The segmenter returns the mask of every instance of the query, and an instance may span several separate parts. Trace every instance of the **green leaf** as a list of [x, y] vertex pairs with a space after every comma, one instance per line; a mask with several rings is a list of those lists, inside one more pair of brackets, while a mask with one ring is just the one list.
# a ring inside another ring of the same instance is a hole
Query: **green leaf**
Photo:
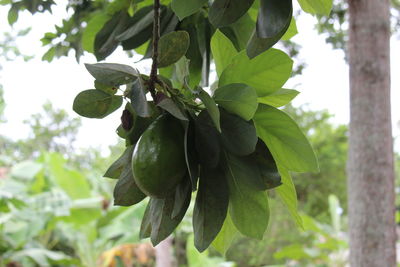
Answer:
[[293, 10], [292, 7], [292, 0], [262, 0], [261, 3], [257, 20], [256, 29], [251, 37], [246, 50], [249, 58], [253, 58], [261, 54], [270, 48], [278, 42], [288, 29], [290, 25]]
[[246, 14], [242, 16], [239, 20], [232, 24], [228, 26], [220, 28], [218, 29], [227, 37], [228, 37], [238, 52], [239, 51], [245, 49], [248, 43], [250, 37], [255, 28], [255, 23], [251, 18], [248, 12]]
[[132, 83], [131, 88], [131, 93], [130, 97], [132, 106], [137, 115], [141, 117], [149, 117], [152, 115], [152, 111], [150, 106], [147, 100], [146, 95], [147, 90], [141, 77], [139, 77]]
[[158, 106], [170, 113], [172, 115], [180, 120], [188, 121], [188, 119], [186, 115], [171, 98], [167, 97], [166, 97], [160, 101], [157, 105]]
[[222, 109], [220, 109], [221, 119], [221, 126], [222, 132], [221, 137], [222, 143], [227, 150], [232, 154], [242, 156], [251, 154], [255, 149], [257, 142], [257, 137], [256, 130], [252, 121], [246, 121], [239, 117], [235, 115], [229, 113]]
[[278, 165], [278, 169], [280, 174], [282, 178], [282, 185], [280, 186], [275, 189], [280, 198], [281, 198], [288, 209], [294, 220], [299, 227], [303, 229], [303, 225], [302, 220], [297, 210], [298, 205], [297, 198], [296, 190], [291, 177], [290, 173], [284, 168]]
[[[124, 50], [129, 50], [138, 48], [142, 46], [143, 45], [145, 45], [143, 53], [144, 54], [148, 46], [149, 45], [145, 43], [151, 38], [152, 34], [152, 24], [151, 22], [148, 26], [139, 32], [138, 32], [128, 39], [124, 41], [122, 41], [122, 45]], [[148, 14], [153, 11], [153, 7], [151, 6], [146, 6], [136, 11], [134, 15], [129, 21], [127, 24], [133, 26], [138, 23]], [[163, 8], [161, 8], [161, 22], [159, 23], [162, 23], [163, 16], [162, 12]]]
[[151, 215], [151, 241], [154, 247], [170, 235], [175, 229], [182, 220], [190, 203], [191, 195], [190, 189], [186, 197], [185, 202], [179, 214], [172, 219], [172, 214], [174, 206], [174, 195], [171, 196], [164, 199], [151, 198], [150, 217]]
[[54, 58], [56, 52], [56, 48], [55, 47], [51, 47], [42, 57], [42, 61], [44, 61], [51, 62]]
[[333, 0], [298, 0], [299, 3], [302, 9], [306, 12], [311, 14], [328, 15], [330, 14], [332, 8], [333, 2]]
[[245, 120], [250, 120], [254, 115], [257, 109], [258, 104], [257, 101], [257, 94], [255, 90], [245, 84], [235, 83], [234, 84], [230, 84], [220, 87], [214, 92], [214, 96], [215, 102], [229, 112], [239, 116]]
[[301, 172], [306, 172], [310, 171], [315, 172], [319, 171], [317, 160], [310, 144], [298, 126], [288, 115], [276, 108], [266, 105], [260, 104], [256, 113], [253, 119], [256, 127], [258, 136], [263, 140], [268, 147], [275, 160], [285, 168], [292, 171]]
[[262, 97], [258, 98], [258, 102], [261, 103], [269, 105], [275, 107], [280, 107], [285, 105], [291, 102], [299, 93], [298, 91], [291, 89], [283, 89], [283, 88], [269, 95]]
[[104, 92], [111, 95], [115, 95], [117, 92], [117, 88], [114, 86], [107, 85], [100, 82], [96, 80], [95, 80], [94, 84], [95, 88]]
[[197, 12], [201, 7], [207, 3], [207, 0], [172, 0], [171, 7], [174, 12], [179, 18], [179, 20], [183, 20], [184, 18], [189, 16]]
[[[131, 26], [123, 32], [117, 36], [115, 38], [119, 41], [125, 41], [137, 35], [142, 31], [151, 26], [153, 22], [154, 12], [155, 11], [151, 10], [149, 12], [138, 20], [137, 19], [136, 17], [133, 17], [129, 23]], [[132, 24], [133, 21], [133, 26]]]
[[139, 238], [141, 239], [148, 238], [151, 236], [151, 216], [150, 211], [152, 200], [151, 198], [150, 200], [146, 207], [142, 220], [140, 228]]
[[266, 52], [253, 59], [248, 58], [245, 51], [240, 52], [232, 61], [232, 62], [223, 72], [219, 81], [219, 86], [226, 85], [232, 83], [243, 83], [255, 88], [259, 97], [261, 97], [272, 93], [280, 89], [284, 85], [291, 75], [293, 62], [284, 52], [275, 49], [271, 49]]
[[218, 30], [217, 30], [212, 37], [211, 42], [211, 48], [216, 67], [217, 75], [220, 76], [225, 68], [230, 64], [232, 60], [238, 53], [235, 48], [231, 41], [222, 33]]
[[193, 213], [194, 242], [197, 249], [201, 252], [208, 248], [219, 232], [222, 227], [226, 217], [229, 203], [229, 197], [228, 186], [223, 172], [218, 169], [213, 169], [201, 168], [200, 181]]
[[193, 119], [192, 119], [188, 122], [184, 122], [184, 124], [185, 134], [184, 139], [185, 159], [192, 186], [192, 190], [195, 191], [197, 188], [197, 184], [199, 171], [199, 167], [196, 150], [195, 135], [195, 125]]
[[218, 108], [213, 98], [205, 91], [200, 87], [196, 87], [198, 92], [196, 95], [203, 103], [213, 122], [216, 128], [219, 132], [221, 132], [220, 121], [220, 113]]
[[176, 62], [185, 55], [189, 47], [190, 42], [189, 35], [186, 31], [175, 31], [165, 35], [160, 38], [159, 45], [159, 50], [158, 67], [162, 68], [170, 65]]
[[289, 28], [293, 11], [292, 4], [292, 0], [262, 0], [261, 3], [257, 20], [256, 28], [251, 37], [246, 50], [249, 58], [253, 58], [263, 53], [277, 43]]
[[183, 181], [179, 183], [175, 191], [174, 200], [174, 206], [171, 214], [171, 218], [173, 219], [177, 217], [186, 204], [186, 199], [188, 194], [191, 194], [191, 184], [189, 178], [190, 177], [184, 177]]
[[231, 155], [225, 153], [226, 164], [225, 171], [229, 186], [230, 202], [229, 212], [233, 222], [237, 229], [243, 234], [249, 237], [260, 239], [262, 238], [267, 228], [269, 219], [269, 213], [268, 198], [266, 192], [257, 190], [250, 186], [248, 182], [246, 182], [247, 176], [240, 172], [232, 161]]
[[218, 165], [220, 158], [220, 137], [218, 132], [215, 127], [209, 114], [207, 111], [203, 110], [198, 116], [195, 121], [195, 141], [196, 149], [198, 153], [199, 157], [199, 161], [201, 165], [204, 165], [210, 168], [214, 168]]
[[259, 139], [256, 147], [256, 151], [250, 156], [252, 162], [256, 163], [260, 172], [263, 183], [262, 184], [262, 190], [271, 189], [281, 185], [281, 177], [278, 171], [277, 166], [273, 157], [266, 145], [261, 139]]
[[106, 172], [103, 176], [106, 177], [114, 179], [118, 179], [120, 176], [125, 166], [128, 165], [131, 160], [134, 147], [133, 145], [127, 147], [122, 155], [108, 168]]
[[289, 27], [286, 32], [282, 37], [281, 40], [282, 40], [286, 41], [290, 39], [298, 33], [296, 22], [296, 20], [292, 17]]
[[117, 48], [119, 44], [119, 40], [116, 39], [116, 36], [120, 34], [124, 30], [129, 17], [129, 16], [124, 10], [113, 15], [113, 17], [107, 22], [106, 22], [102, 28], [96, 35], [94, 43], [94, 53], [98, 61], [104, 60], [107, 57]]
[[223, 225], [220, 231], [212, 243], [212, 245], [217, 251], [223, 255], [225, 255], [226, 252], [234, 240], [239, 234], [239, 233], [232, 221], [231, 217], [228, 212]]
[[242, 177], [243, 182], [250, 188], [257, 191], [265, 191], [267, 188], [266, 184], [261, 174], [260, 167], [259, 169], [258, 163], [253, 154], [249, 156], [244, 156], [240, 157], [229, 154], [229, 163], [231, 168], [235, 171], [235, 175]]
[[219, 27], [226, 26], [235, 22], [246, 13], [251, 6], [255, 0], [215, 0], [211, 6], [209, 12], [209, 20], [215, 27]]
[[18, 12], [19, 12], [18, 8], [17, 8], [13, 6], [12, 6], [8, 12], [8, 16], [7, 17], [9, 25], [12, 26], [18, 19]]
[[114, 63], [97, 63], [95, 64], [84, 64], [89, 73], [98, 81], [104, 84], [111, 86], [118, 86], [122, 84], [127, 84], [135, 80], [140, 74], [133, 68], [127, 65], [120, 64]]
[[292, 0], [260, 0], [260, 6], [259, 13], [257, 19], [256, 29], [257, 37], [262, 38], [272, 38], [282, 34], [283, 30], [288, 28], [292, 17]]
[[86, 90], [79, 93], [74, 100], [73, 106], [73, 110], [80, 115], [84, 117], [91, 118], [103, 118], [110, 114], [119, 108], [122, 104], [123, 100], [121, 96], [113, 96], [106, 93], [102, 91], [94, 89], [89, 89], [91, 90]]
[[82, 34], [82, 48], [86, 51], [90, 53], [94, 53], [94, 44], [96, 35], [110, 18], [109, 14], [101, 13], [94, 16], [89, 20], [87, 25]]
[[114, 197], [114, 205], [123, 206], [130, 206], [138, 203], [143, 200], [146, 196], [139, 188], [136, 184], [134, 180], [132, 169], [132, 157], [130, 156], [133, 152], [133, 145], [132, 148], [129, 149], [127, 158], [127, 162], [124, 164], [122, 172], [114, 189], [113, 195]]
[[215, 30], [209, 22], [207, 17], [201, 17], [196, 24], [197, 37], [199, 48], [200, 53], [202, 57], [201, 82], [202, 86], [209, 86], [210, 67], [211, 63], [211, 38]]

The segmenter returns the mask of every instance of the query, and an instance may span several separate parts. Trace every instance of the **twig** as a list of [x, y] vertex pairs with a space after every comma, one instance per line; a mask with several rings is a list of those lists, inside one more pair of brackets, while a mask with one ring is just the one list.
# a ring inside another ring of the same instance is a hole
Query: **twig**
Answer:
[[152, 61], [152, 65], [150, 74], [149, 85], [149, 90], [151, 94], [154, 101], [156, 100], [155, 88], [155, 84], [158, 79], [157, 77], [158, 61], [158, 45], [160, 37], [160, 0], [154, 0], [154, 7], [153, 5], [154, 11], [153, 32], [153, 42]]

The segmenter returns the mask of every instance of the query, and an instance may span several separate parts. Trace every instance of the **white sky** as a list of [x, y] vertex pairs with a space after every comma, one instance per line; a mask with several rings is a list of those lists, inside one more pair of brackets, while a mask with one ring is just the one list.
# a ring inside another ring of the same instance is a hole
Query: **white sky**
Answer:
[[[72, 54], [67, 58], [56, 59], [50, 63], [42, 62], [41, 57], [47, 49], [41, 47], [40, 39], [45, 32], [53, 31], [53, 25], [61, 22], [61, 18], [67, 16], [64, 8], [56, 8], [52, 14], [43, 14], [32, 16], [26, 12], [22, 13], [14, 28], [21, 29], [32, 26], [32, 30], [28, 37], [21, 38], [18, 42], [19, 49], [25, 54], [37, 56], [32, 61], [24, 62], [21, 58], [11, 62], [0, 62], [3, 68], [0, 72], [0, 83], [4, 86], [6, 106], [5, 115], [8, 122], [0, 127], [0, 134], [8, 136], [14, 139], [25, 138], [28, 133], [28, 128], [22, 122], [32, 114], [41, 111], [43, 105], [48, 99], [56, 107], [66, 109], [74, 118], [79, 116], [72, 111], [73, 98], [82, 90], [93, 88], [93, 79], [84, 67], [83, 63], [95, 63], [95, 58], [91, 55], [87, 55], [81, 58], [81, 63], [78, 64]], [[295, 99], [294, 104], [299, 105], [307, 103], [311, 109], [328, 109], [330, 113], [334, 114], [333, 123], [349, 123], [349, 108], [348, 67], [344, 61], [343, 51], [333, 50], [325, 42], [323, 36], [317, 34], [313, 28], [314, 19], [311, 15], [303, 14], [297, 21], [299, 34], [293, 39], [302, 46], [300, 57], [306, 62], [307, 66], [302, 75], [288, 81], [286, 88], [293, 88], [298, 90], [302, 93]], [[82, 118], [83, 126], [80, 131], [77, 140], [77, 146], [95, 146], [104, 148], [116, 142], [117, 137], [114, 131], [119, 123], [120, 112], [117, 112], [101, 120]], [[392, 85], [392, 106], [393, 132], [395, 137], [400, 136], [400, 130], [397, 124], [400, 120], [400, 75], [396, 75], [400, 69], [400, 41], [394, 36], [391, 43]], [[133, 62], [137, 59], [128, 59], [122, 51], [118, 51], [108, 58], [107, 62], [123, 63], [133, 65], [143, 71], [150, 62], [142, 62], [139, 66]], [[7, 21], [7, 9], [0, 6], [0, 34], [11, 31]], [[395, 150], [400, 151], [399, 141]]]

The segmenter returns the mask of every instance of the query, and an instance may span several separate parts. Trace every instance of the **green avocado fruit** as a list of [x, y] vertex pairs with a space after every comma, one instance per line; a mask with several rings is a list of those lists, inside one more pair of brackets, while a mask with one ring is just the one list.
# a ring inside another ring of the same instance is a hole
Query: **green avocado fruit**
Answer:
[[186, 173], [186, 166], [184, 152], [184, 133], [183, 128], [178, 120], [169, 115], [161, 115], [146, 129], [138, 141], [135, 147], [132, 158], [132, 168], [134, 180], [138, 186], [146, 195], [158, 198], [164, 198], [173, 193], [175, 189]]

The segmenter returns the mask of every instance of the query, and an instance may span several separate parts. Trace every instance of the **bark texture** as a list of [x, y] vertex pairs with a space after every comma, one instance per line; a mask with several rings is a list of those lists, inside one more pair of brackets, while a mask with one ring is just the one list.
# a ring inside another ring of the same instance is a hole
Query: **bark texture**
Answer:
[[396, 257], [395, 204], [393, 154], [393, 142], [391, 125], [390, 100], [390, 7], [389, 0], [348, 0], [350, 17], [349, 42], [350, 86], [350, 128], [348, 174], [349, 224], [350, 248], [350, 263], [352, 267], [359, 267], [396, 266]]

